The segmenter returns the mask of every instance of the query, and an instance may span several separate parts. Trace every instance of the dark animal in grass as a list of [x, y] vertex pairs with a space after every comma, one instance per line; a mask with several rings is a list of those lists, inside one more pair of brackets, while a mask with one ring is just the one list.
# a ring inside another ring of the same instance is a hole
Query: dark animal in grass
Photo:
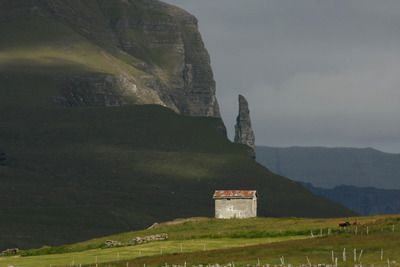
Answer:
[[350, 222], [339, 223], [339, 227], [345, 227], [353, 225], [359, 225], [359, 223], [360, 222], [356, 221], [352, 224], [348, 223]]

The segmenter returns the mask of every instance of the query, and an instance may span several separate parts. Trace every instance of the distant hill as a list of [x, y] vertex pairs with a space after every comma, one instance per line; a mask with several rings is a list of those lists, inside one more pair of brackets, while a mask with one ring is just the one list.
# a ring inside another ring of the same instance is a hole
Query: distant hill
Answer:
[[391, 190], [379, 189], [371, 187], [366, 187], [360, 188], [352, 186], [338, 186], [332, 189], [317, 188], [312, 186], [311, 184], [301, 183], [312, 192], [320, 196], [336, 201], [365, 216], [383, 214], [400, 214], [400, 190]]
[[377, 150], [369, 148], [362, 149], [352, 148], [335, 148], [313, 147], [299, 147], [279, 148], [273, 147], [257, 146], [256, 150], [257, 154], [257, 161], [268, 168], [272, 172], [289, 178], [298, 181], [309, 183], [316, 187], [325, 188], [332, 188], [341, 185], [350, 185], [360, 187], [374, 187], [384, 189], [400, 189], [400, 154], [393, 154], [381, 152]]

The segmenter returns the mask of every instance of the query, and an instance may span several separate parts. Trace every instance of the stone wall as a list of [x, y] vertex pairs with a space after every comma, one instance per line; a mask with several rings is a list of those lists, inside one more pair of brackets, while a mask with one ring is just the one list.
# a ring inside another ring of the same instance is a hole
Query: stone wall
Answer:
[[136, 237], [129, 242], [127, 243], [119, 242], [121, 241], [107, 240], [105, 242], [105, 246], [108, 247], [122, 246], [129, 245], [133, 245], [145, 243], [153, 241], [160, 241], [168, 239], [168, 234], [164, 233], [162, 234], [158, 234], [142, 237]]
[[20, 251], [19, 250], [18, 248], [9, 248], [11, 249], [7, 249], [1, 252], [0, 255], [11, 255], [16, 254]]
[[137, 244], [146, 243], [152, 241], [159, 241], [168, 239], [168, 234], [164, 233], [165, 234], [159, 234], [153, 235], [142, 237], [137, 237], [131, 241], [132, 243]]

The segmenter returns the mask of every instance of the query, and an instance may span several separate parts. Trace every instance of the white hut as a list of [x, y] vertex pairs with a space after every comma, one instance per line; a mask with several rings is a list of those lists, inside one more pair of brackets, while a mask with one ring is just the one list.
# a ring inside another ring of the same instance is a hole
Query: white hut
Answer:
[[246, 218], [257, 217], [257, 203], [258, 195], [255, 190], [216, 190], [212, 198], [215, 199], [215, 217], [223, 219], [238, 218]]

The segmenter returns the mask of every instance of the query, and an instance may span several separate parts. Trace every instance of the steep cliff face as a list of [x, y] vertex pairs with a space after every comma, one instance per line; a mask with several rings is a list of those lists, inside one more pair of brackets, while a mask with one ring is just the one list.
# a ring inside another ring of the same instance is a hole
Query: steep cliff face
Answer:
[[[49, 99], [54, 103], [64, 105], [100, 105], [157, 104], [167, 106], [181, 114], [192, 116], [207, 116], [220, 117], [219, 107], [215, 95], [215, 86], [208, 53], [205, 48], [198, 30], [196, 18], [181, 9], [155, 0], [71, 0], [67, 1], [57, 0], [36, 0], [28, 1], [18, 0], [14, 1], [0, 0], [0, 20], [11, 29], [12, 23], [25, 30], [19, 32], [38, 32], [37, 36], [28, 33], [14, 40], [18, 48], [28, 46], [32, 49], [50, 45], [50, 49], [60, 49], [65, 54], [73, 55], [85, 49], [89, 49], [92, 57], [85, 62], [86, 53], [73, 63], [86, 71], [71, 75], [67, 71], [63, 77], [57, 77], [53, 92]], [[49, 29], [57, 27], [53, 34]], [[91, 59], [93, 64], [87, 67]], [[51, 39], [51, 44], [45, 42]], [[10, 47], [10, 43], [3, 45]]]
[[251, 156], [255, 158], [255, 138], [254, 133], [252, 129], [250, 115], [250, 111], [249, 109], [247, 100], [241, 95], [240, 94], [238, 98], [239, 100], [239, 113], [237, 117], [237, 122], [235, 126], [235, 136], [234, 141], [238, 143], [247, 144], [252, 150], [248, 152]]

